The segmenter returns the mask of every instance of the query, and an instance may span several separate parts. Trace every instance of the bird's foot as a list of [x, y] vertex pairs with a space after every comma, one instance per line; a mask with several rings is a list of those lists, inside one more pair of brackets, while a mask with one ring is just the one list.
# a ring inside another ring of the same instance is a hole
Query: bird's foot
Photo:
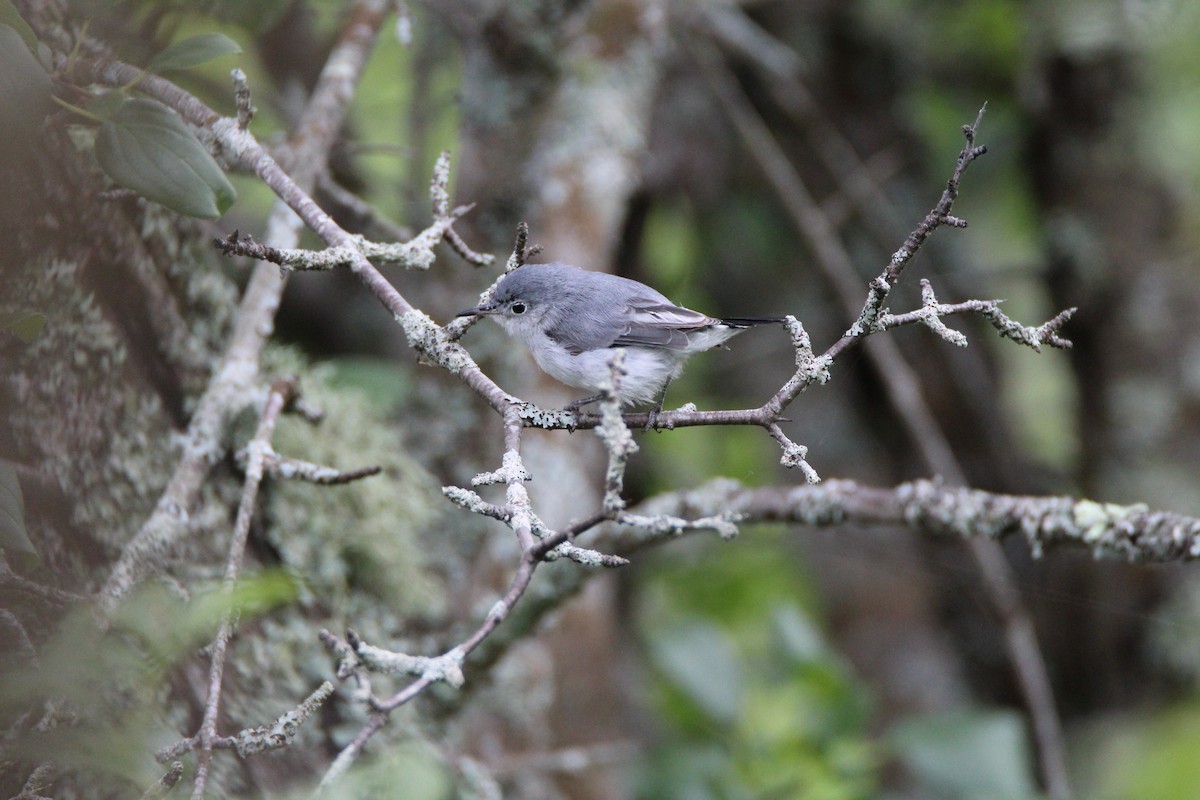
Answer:
[[[562, 413], [570, 414], [578, 419], [579, 409], [594, 402], [603, 399], [603, 395], [597, 395], [573, 401], [567, 405], [562, 409]], [[576, 425], [572, 425], [567, 429], [573, 433], [576, 429]]]
[[642, 430], [647, 431], [653, 429], [657, 429], [659, 416], [663, 409], [663, 398], [660, 398], [658, 402], [648, 411], [646, 424]]

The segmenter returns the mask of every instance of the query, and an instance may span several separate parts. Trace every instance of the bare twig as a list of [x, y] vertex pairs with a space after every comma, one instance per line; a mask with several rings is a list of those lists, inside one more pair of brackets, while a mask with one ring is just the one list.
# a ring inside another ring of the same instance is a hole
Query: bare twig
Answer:
[[251, 100], [251, 93], [246, 75], [241, 69], [234, 69], [231, 73], [234, 89], [235, 103], [237, 111], [237, 128], [243, 131], [247, 130], [256, 112]]
[[380, 474], [383, 469], [378, 466], [370, 466], [352, 470], [338, 470], [328, 466], [297, 459], [281, 456], [272, 449], [264, 455], [264, 467], [268, 474], [276, 478], [302, 480], [322, 485], [342, 485]]
[[196, 800], [203, 797], [212, 756], [219, 710], [226, 650], [232, 632], [235, 611], [233, 595], [239, 576], [246, 543], [257, 502], [258, 490], [263, 476], [265, 454], [270, 445], [276, 423], [296, 389], [294, 380], [275, 381], [270, 390], [255, 433], [247, 446], [248, 460], [244, 485], [226, 561], [223, 590], [229, 606], [223, 613], [218, 632], [210, 648], [211, 656], [208, 691], [204, 714], [197, 737], [198, 758], [192, 797]]
[[341, 750], [322, 778], [318, 787], [317, 795], [321, 795], [345, 773], [362, 752], [370, 738], [386, 724], [388, 718], [386, 714], [375, 712], [369, 716], [367, 721], [356, 735], [354, 739]]
[[379, 231], [384, 238], [396, 241], [405, 241], [413, 236], [411, 229], [397, 224], [383, 217], [376, 208], [339, 184], [327, 170], [318, 176], [317, 189], [322, 205], [340, 210], [354, 217], [357, 226], [363, 229], [373, 229]]
[[10, 588], [37, 597], [42, 600], [58, 606], [66, 606], [85, 601], [87, 597], [54, 587], [44, 585], [28, 579], [16, 573], [11, 569], [4, 552], [0, 549], [0, 588]]
[[346, 267], [355, 269], [365, 257], [386, 263], [396, 263], [408, 268], [427, 269], [433, 264], [433, 246], [447, 235], [454, 223], [470, 210], [471, 206], [462, 206], [437, 216], [429, 227], [406, 242], [391, 244], [371, 242], [359, 236], [346, 234], [350, 243], [332, 246], [322, 250], [288, 249], [271, 247], [258, 243], [249, 235], [240, 236], [236, 230], [227, 237], [214, 240], [214, 245], [226, 255], [245, 256], [277, 264], [286, 270], [323, 271]]
[[453, 227], [449, 227], [445, 233], [445, 240], [454, 252], [466, 261], [476, 267], [490, 266], [495, 260], [494, 255], [477, 253], [469, 246]]
[[523, 221], [518, 223], [516, 236], [512, 253], [506, 264], [505, 269], [506, 273], [510, 272], [526, 263], [529, 231], [529, 227], [527, 222]]

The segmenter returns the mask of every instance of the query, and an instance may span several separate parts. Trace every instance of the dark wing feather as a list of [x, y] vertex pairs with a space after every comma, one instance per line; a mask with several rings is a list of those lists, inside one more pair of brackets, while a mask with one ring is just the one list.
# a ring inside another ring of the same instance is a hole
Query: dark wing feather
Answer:
[[719, 320], [723, 323], [731, 327], [738, 328], [746, 328], [764, 324], [780, 324], [785, 322], [786, 317], [729, 317]]

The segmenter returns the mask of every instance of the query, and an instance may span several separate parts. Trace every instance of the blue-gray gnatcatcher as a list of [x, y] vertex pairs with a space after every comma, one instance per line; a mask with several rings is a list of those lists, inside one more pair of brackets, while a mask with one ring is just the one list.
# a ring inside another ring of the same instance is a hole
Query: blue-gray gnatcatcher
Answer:
[[654, 411], [660, 410], [668, 383], [681, 372], [685, 361], [695, 353], [713, 348], [750, 326], [782, 322], [782, 318], [715, 318], [673, 304], [665, 296], [640, 282], [604, 273], [589, 271], [558, 262], [547, 264], [526, 264], [505, 275], [498, 283], [490, 301], [458, 314], [492, 316], [515, 338], [526, 344], [541, 369], [561, 382], [597, 395], [574, 402], [568, 408], [572, 410], [600, 398], [601, 386], [609, 382], [611, 357], [618, 348], [625, 349], [624, 374], [620, 381], [618, 398], [622, 405], [646, 404], [657, 398]]

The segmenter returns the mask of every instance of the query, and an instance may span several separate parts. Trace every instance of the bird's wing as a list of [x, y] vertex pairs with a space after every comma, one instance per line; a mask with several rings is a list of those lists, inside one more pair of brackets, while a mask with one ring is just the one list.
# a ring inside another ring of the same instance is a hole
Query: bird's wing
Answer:
[[[712, 325], [717, 321], [701, 313], [673, 305], [667, 298], [649, 287], [631, 280], [601, 273], [584, 273], [587, 283], [578, 287], [579, 296], [572, 299], [570, 314], [560, 311], [546, 318], [544, 333], [574, 355], [587, 351], [611, 347], [636, 346], [682, 351], [689, 348], [689, 334]], [[606, 302], [597, 302], [597, 298], [604, 298]]]
[[630, 302], [624, 328], [612, 342], [610, 346], [627, 346], [632, 345], [662, 348], [672, 350], [686, 350], [689, 344], [689, 334], [712, 325], [716, 321], [699, 312], [665, 303], [634, 301]]

